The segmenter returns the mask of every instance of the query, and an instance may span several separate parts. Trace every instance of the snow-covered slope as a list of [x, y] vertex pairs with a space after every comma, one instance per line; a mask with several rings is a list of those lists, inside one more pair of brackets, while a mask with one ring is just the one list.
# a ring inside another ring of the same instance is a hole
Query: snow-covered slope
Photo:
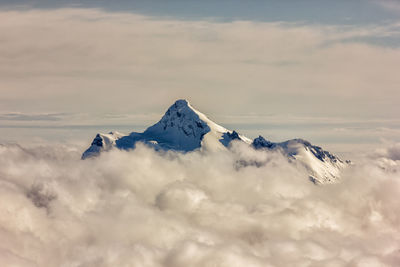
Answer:
[[82, 154], [82, 159], [99, 155], [100, 152], [109, 150], [116, 145], [116, 140], [117, 140], [124, 136], [124, 134], [117, 132], [111, 132], [107, 134], [104, 134], [98, 133], [92, 142], [90, 147]]
[[108, 134], [97, 134], [91, 145], [82, 155], [82, 159], [84, 159], [96, 156], [102, 151], [106, 151], [114, 147], [127, 150], [134, 149], [137, 142], [142, 142], [152, 147], [157, 150], [173, 150], [183, 152], [187, 152], [196, 150], [213, 151], [228, 149], [230, 144], [233, 140], [238, 140], [252, 146], [256, 149], [275, 150], [280, 150], [289, 160], [299, 162], [305, 166], [309, 171], [311, 180], [315, 183], [330, 183], [336, 181], [339, 176], [340, 170], [346, 166], [346, 163], [328, 152], [301, 139], [295, 139], [280, 143], [274, 143], [266, 140], [260, 136], [253, 141], [235, 131], [228, 130], [210, 120], [203, 114], [192, 107], [187, 100], [177, 100], [166, 112], [159, 122], [148, 128], [143, 133], [133, 132], [127, 136], [116, 132], [112, 132]]
[[300, 163], [307, 169], [310, 175], [310, 180], [315, 183], [321, 183], [323, 184], [336, 182], [340, 176], [340, 171], [346, 167], [351, 161], [343, 161], [338, 157], [325, 150], [318, 146], [313, 145], [308, 141], [301, 139], [294, 139], [279, 143], [274, 143], [267, 140], [260, 136], [254, 140], [252, 145], [255, 149], [278, 150], [285, 154], [289, 159]]

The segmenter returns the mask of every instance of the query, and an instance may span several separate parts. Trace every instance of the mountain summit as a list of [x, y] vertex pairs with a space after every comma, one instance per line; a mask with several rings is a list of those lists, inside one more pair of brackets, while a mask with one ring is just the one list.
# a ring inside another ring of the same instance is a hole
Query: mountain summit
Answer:
[[344, 162], [334, 155], [302, 139], [294, 139], [279, 143], [275, 143], [268, 141], [261, 136], [253, 140], [239, 134], [235, 131], [228, 130], [208, 119], [205, 115], [193, 108], [187, 100], [182, 99], [176, 101], [166, 112], [159, 122], [151, 126], [141, 133], [133, 132], [128, 135], [124, 135], [117, 132], [111, 132], [107, 134], [97, 134], [90, 146], [82, 155], [82, 159], [93, 157], [99, 155], [102, 151], [106, 151], [115, 147], [124, 150], [134, 149], [137, 142], [142, 142], [157, 150], [173, 150], [181, 152], [187, 152], [199, 149], [209, 151], [228, 149], [230, 144], [233, 140], [239, 140], [258, 150], [277, 150], [287, 156], [289, 161], [295, 161], [299, 162], [306, 167], [310, 174], [310, 180], [316, 183], [331, 183], [337, 181], [341, 169], [345, 167], [347, 162]]
[[108, 134], [97, 134], [90, 147], [82, 155], [82, 159], [98, 155], [101, 151], [108, 150], [115, 146], [120, 149], [134, 149], [137, 142], [142, 142], [151, 146], [158, 150], [174, 150], [183, 152], [187, 152], [199, 149], [215, 150], [227, 147], [232, 139], [239, 139], [250, 144], [251, 140], [243, 136], [239, 135], [234, 131], [230, 131], [208, 119], [205, 115], [193, 108], [187, 100], [180, 99], [176, 101], [166, 112], [159, 122], [148, 128], [142, 133], [133, 132], [125, 136], [116, 132], [112, 132]]

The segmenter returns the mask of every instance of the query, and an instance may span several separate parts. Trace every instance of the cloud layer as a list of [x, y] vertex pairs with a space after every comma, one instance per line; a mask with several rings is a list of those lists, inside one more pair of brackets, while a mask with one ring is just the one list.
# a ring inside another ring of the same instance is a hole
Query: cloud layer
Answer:
[[[52, 10], [0, 11], [3, 23], [0, 27], [1, 45], [0, 49], [1, 107], [4, 112], [66, 113], [117, 113], [162, 112], [162, 108], [178, 98], [188, 98], [196, 105], [205, 107], [205, 113], [211, 111], [216, 114], [255, 114], [286, 113], [312, 115], [317, 109], [320, 116], [390, 116], [399, 113], [397, 99], [399, 99], [397, 67], [400, 57], [400, 50], [396, 47], [377, 46], [367, 40], [399, 36], [399, 24], [352, 26], [327, 26], [280, 22], [270, 23], [245, 21], [217, 22], [210, 20], [188, 21], [115, 12], [111, 13], [95, 9], [68, 8]], [[222, 108], [220, 104], [226, 101], [229, 95], [229, 103]]]
[[[309, 182], [303, 170], [287, 162], [280, 154], [258, 152], [238, 144], [233, 147], [235, 153], [222, 152], [214, 154], [190, 153], [185, 155], [173, 153], [160, 154], [142, 146], [131, 152], [113, 151], [102, 154], [99, 158], [81, 161], [79, 151], [71, 147], [49, 146], [26, 148], [15, 145], [0, 146], [0, 249], [0, 262], [5, 266], [206, 266], [363, 266], [397, 266], [400, 262], [399, 205], [397, 199], [400, 192], [400, 166], [398, 145], [379, 151], [350, 168], [343, 174], [342, 183], [326, 186], [316, 186]], [[255, 167], [237, 168], [237, 156], [267, 160], [268, 164], [260, 168]]]

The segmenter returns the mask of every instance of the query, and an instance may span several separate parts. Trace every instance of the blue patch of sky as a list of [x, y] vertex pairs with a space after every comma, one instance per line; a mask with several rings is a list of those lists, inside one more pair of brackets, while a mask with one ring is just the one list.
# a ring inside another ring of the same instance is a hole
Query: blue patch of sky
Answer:
[[[395, 34], [397, 35], [391, 36], [375, 36], [355, 37], [340, 40], [341, 43], [368, 43], [368, 44], [382, 47], [395, 48], [399, 48], [400, 46], [400, 33]], [[332, 41], [331, 43], [328, 44], [332, 44]]]
[[154, 16], [171, 17], [190, 20], [197, 19], [212, 19], [218, 21], [248, 20], [253, 21], [278, 21], [297, 22], [302, 21], [307, 23], [328, 24], [338, 24], [351, 25], [377, 23], [399, 20], [399, 14], [386, 9], [379, 5], [377, 1], [359, 0], [308, 0], [296, 1], [260, 0], [201, 0], [117, 0], [113, 1], [103, 0], [60, 0], [56, 1], [52, 0], [2, 0], [0, 4], [1, 8], [49, 8], [72, 7], [99, 8], [109, 11], [139, 13]]

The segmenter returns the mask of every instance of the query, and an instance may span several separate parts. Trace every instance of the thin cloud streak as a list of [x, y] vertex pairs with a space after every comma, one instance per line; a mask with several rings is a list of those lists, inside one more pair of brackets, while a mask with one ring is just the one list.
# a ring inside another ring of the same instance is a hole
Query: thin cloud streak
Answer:
[[4, 114], [0, 114], [0, 121], [51, 121], [58, 121], [63, 119], [61, 118], [68, 114], [59, 113], [49, 114], [32, 114], [12, 113], [6, 113]]
[[373, 1], [372, 2], [381, 7], [389, 11], [396, 13], [400, 13], [400, 2], [396, 0], [382, 0], [376, 1], [377, 0]]

